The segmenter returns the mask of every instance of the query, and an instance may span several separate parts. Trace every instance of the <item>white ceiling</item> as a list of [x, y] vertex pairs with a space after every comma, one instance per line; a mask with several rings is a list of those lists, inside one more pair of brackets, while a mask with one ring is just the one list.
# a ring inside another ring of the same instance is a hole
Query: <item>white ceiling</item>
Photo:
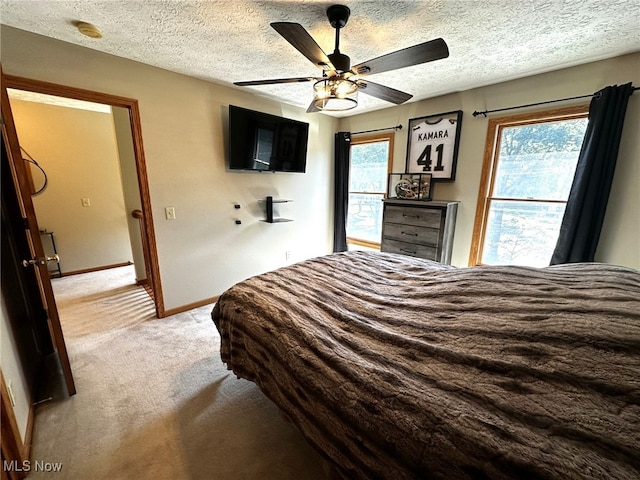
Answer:
[[[231, 82], [275, 78], [319, 76], [321, 72], [268, 25], [273, 21], [299, 22], [328, 54], [334, 50], [334, 31], [326, 17], [326, 8], [335, 3], [346, 4], [351, 10], [351, 18], [341, 33], [340, 51], [350, 56], [353, 64], [439, 37], [445, 38], [451, 55], [446, 59], [368, 77], [372, 81], [413, 94], [414, 101], [630, 53], [640, 51], [640, 0], [345, 0], [341, 1], [309, 0], [187, 0], [84, 0], [0, 0], [0, 23], [235, 88], [240, 88], [306, 109], [312, 98], [312, 83], [248, 87], [234, 87]], [[387, 107], [391, 104], [360, 93], [358, 107], [339, 116], [350, 115]], [[103, 39], [91, 39], [79, 33], [74, 26], [75, 21], [92, 22], [103, 31]]]

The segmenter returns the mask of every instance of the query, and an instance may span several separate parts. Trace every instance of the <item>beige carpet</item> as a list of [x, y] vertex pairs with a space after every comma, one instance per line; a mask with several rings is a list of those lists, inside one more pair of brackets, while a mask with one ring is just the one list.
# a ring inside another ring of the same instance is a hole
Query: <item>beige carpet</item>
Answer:
[[54, 288], [78, 393], [69, 399], [40, 405], [36, 413], [32, 453], [32, 468], [38, 462], [62, 463], [62, 470], [58, 473], [31, 471], [28, 480], [48, 479], [109, 480], [119, 479], [154, 480], [228, 480], [245, 479], [278, 480], [325, 479], [322, 461], [292, 425], [284, 421], [276, 408], [252, 383], [238, 379], [220, 362], [218, 334], [210, 318], [211, 305], [163, 319], [155, 319], [152, 302], [143, 289], [134, 285], [133, 266], [53, 280]]

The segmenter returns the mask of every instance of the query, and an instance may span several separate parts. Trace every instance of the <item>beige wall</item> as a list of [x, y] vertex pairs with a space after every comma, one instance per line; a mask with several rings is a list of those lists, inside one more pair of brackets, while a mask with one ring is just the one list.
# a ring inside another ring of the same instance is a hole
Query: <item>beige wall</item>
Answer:
[[[12, 99], [11, 104], [20, 144], [40, 165], [47, 173], [48, 184], [44, 192], [32, 197], [39, 227], [54, 232], [62, 273], [67, 273], [132, 261], [118, 154], [112, 114]], [[83, 207], [81, 198], [90, 198], [90, 207]]]
[[[292, 261], [330, 252], [332, 240], [333, 133], [338, 130], [360, 131], [403, 123], [405, 128], [396, 134], [394, 157], [395, 172], [404, 169], [407, 123], [410, 118], [461, 109], [464, 113], [456, 182], [436, 185], [434, 198], [460, 200], [453, 255], [453, 265], [464, 266], [468, 261], [488, 119], [471, 117], [473, 110], [491, 109], [590, 93], [608, 85], [631, 81], [640, 85], [640, 54], [636, 54], [422, 101], [338, 120], [322, 115], [308, 115], [304, 111], [236, 90], [2, 26], [2, 63], [5, 73], [135, 98], [139, 101], [152, 204], [166, 308], [175, 308], [216, 295], [240, 279], [286, 264], [285, 252], [290, 251]], [[229, 103], [311, 122], [307, 174], [230, 173], [225, 168], [227, 111]], [[640, 95], [631, 97], [611, 201], [596, 259], [640, 268], [639, 234], [640, 222], [638, 190], [640, 146], [634, 131], [638, 131]], [[288, 224], [270, 225], [258, 221], [263, 213], [257, 201], [269, 194], [295, 200], [282, 211], [296, 220]], [[164, 208], [175, 206], [177, 220], [164, 220]], [[233, 223], [236, 218], [243, 222], [239, 227]], [[235, 211], [234, 202], [243, 208]]]
[[[342, 119], [338, 121], [324, 115], [306, 115], [304, 111], [242, 92], [2, 26], [2, 68], [9, 74], [138, 99], [139, 103], [166, 308], [175, 308], [219, 294], [240, 279], [285, 264], [285, 251], [292, 252], [292, 261], [330, 252], [332, 239], [333, 133], [338, 130], [359, 131], [401, 124], [406, 128], [395, 135], [394, 171], [404, 170], [408, 119], [453, 110], [464, 110], [461, 144], [455, 183], [436, 185], [435, 198], [460, 200], [453, 256], [454, 265], [465, 266], [468, 261], [487, 124], [487, 118], [472, 118], [471, 112], [591, 93], [605, 86], [630, 81], [640, 85], [640, 54], [627, 56]], [[231, 173], [225, 170], [227, 105], [232, 104], [311, 122], [307, 174], [273, 174]], [[636, 93], [630, 100], [613, 190], [596, 259], [640, 268], [640, 135], [640, 93]], [[296, 221], [273, 226], [257, 221], [264, 215], [256, 201], [270, 194], [295, 200], [282, 209]], [[2, 369], [10, 367], [12, 357], [4, 330], [2, 334]], [[177, 220], [164, 220], [164, 206], [176, 207]], [[242, 220], [242, 226], [234, 225], [235, 218]], [[236, 201], [242, 209], [232, 208]]]
[[[593, 93], [609, 85], [631, 82], [636, 86], [640, 85], [640, 54], [634, 54], [458, 93], [341, 119], [339, 129], [356, 132], [402, 124], [404, 128], [396, 133], [394, 152], [394, 172], [404, 172], [406, 155], [408, 119], [457, 110], [463, 110], [463, 117], [456, 178], [455, 182], [434, 184], [434, 199], [460, 201], [454, 242], [452, 263], [457, 266], [468, 265], [488, 121], [487, 117], [472, 117], [474, 111], [490, 110]], [[636, 92], [629, 101], [616, 170], [603, 230], [596, 255], [596, 261], [606, 262], [640, 268], [640, 147], [640, 92]], [[549, 108], [573, 104], [568, 102], [544, 107]], [[525, 113], [525, 109], [506, 112], [506, 114]], [[500, 116], [497, 112], [490, 117]]]
[[[22, 31], [2, 26], [2, 65], [4, 73], [138, 99], [165, 306], [172, 309], [218, 295], [234, 283], [249, 276], [284, 265], [286, 251], [291, 252], [291, 261], [329, 253], [332, 247], [333, 193], [333, 137], [338, 120], [322, 115], [308, 115], [304, 111], [235, 89], [228, 88]], [[310, 131], [306, 174], [233, 173], [226, 170], [226, 127], [229, 103], [236, 105], [309, 122]], [[258, 220], [265, 215], [257, 202], [268, 195], [290, 199], [294, 202], [282, 207], [282, 213], [293, 218], [294, 222], [279, 224], [267, 224]], [[165, 206], [175, 206], [177, 220], [165, 220]], [[242, 206], [240, 210], [233, 209], [236, 202]], [[234, 223], [236, 218], [242, 221], [241, 226]]]

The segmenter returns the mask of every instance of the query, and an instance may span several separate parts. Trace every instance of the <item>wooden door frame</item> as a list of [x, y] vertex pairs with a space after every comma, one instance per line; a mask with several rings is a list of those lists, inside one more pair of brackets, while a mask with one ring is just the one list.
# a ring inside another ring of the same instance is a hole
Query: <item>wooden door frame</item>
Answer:
[[153, 292], [153, 297], [157, 317], [162, 319], [165, 315], [165, 311], [157, 252], [146, 165], [142, 139], [142, 132], [138, 101], [134, 99], [83, 89], [10, 75], [2, 74], [2, 80], [6, 88], [16, 89], [103, 104], [128, 109], [130, 114], [131, 130], [141, 204], [147, 239], [150, 277], [149, 281]]

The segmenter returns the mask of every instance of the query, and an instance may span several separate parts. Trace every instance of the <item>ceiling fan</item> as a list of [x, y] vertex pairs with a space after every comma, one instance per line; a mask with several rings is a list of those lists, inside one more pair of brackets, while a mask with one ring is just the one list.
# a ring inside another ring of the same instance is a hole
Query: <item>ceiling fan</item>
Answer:
[[413, 95], [361, 78], [369, 75], [412, 66], [449, 57], [449, 52], [446, 42], [440, 38], [406, 48], [351, 66], [350, 58], [339, 50], [340, 31], [346, 24], [350, 15], [350, 8], [342, 5], [332, 5], [327, 10], [327, 16], [331, 25], [336, 30], [334, 53], [327, 55], [305, 29], [299, 23], [285, 22], [275, 22], [270, 25], [286, 40], [316, 66], [323, 70], [322, 77], [300, 77], [234, 82], [237, 86], [250, 86], [305, 82], [314, 82], [314, 98], [306, 112], [347, 110], [356, 107], [358, 91], [395, 104], [402, 104], [410, 99]]

